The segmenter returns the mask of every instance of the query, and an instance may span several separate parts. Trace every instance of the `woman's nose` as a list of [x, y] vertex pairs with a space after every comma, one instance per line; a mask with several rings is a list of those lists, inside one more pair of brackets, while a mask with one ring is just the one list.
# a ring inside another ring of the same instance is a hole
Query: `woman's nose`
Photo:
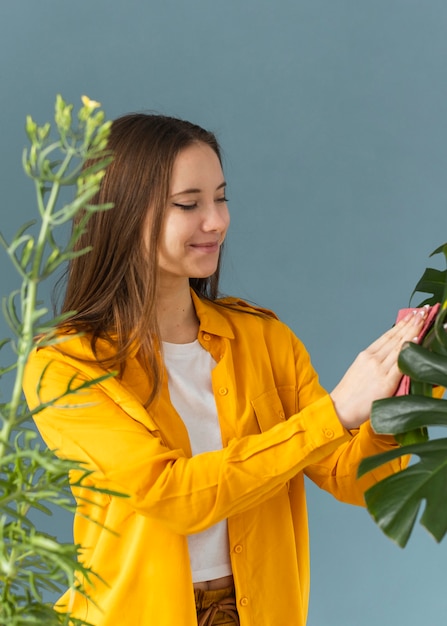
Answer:
[[207, 231], [216, 231], [220, 232], [224, 231], [228, 228], [229, 220], [229, 212], [226, 203], [212, 203], [207, 208], [203, 223], [203, 229]]

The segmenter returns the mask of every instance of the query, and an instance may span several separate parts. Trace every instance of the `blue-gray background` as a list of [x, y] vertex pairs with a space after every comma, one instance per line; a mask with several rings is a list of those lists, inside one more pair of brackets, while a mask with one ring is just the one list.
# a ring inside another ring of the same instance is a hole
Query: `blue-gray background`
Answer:
[[[0, 0], [0, 211], [2, 232], [8, 236], [35, 212], [31, 183], [21, 173], [20, 156], [26, 141], [23, 129], [26, 114], [31, 113], [40, 124], [51, 118], [56, 92], [75, 104], [83, 93], [101, 102], [110, 118], [129, 111], [149, 109], [184, 117], [217, 131], [224, 149], [232, 220], [225, 265], [224, 289], [274, 309], [307, 344], [324, 385], [331, 389], [359, 350], [392, 324], [398, 308], [405, 306], [432, 250], [447, 239], [447, 6], [444, 0], [176, 0], [121, 0]], [[447, 543], [437, 545], [419, 525], [408, 547], [402, 551], [382, 535], [364, 510], [340, 504], [310, 484], [308, 489], [312, 558], [312, 585], [309, 626], [445, 625], [446, 613]], [[1, 256], [1, 294], [6, 293], [17, 284], [5, 254]], [[69, 521], [62, 515], [48, 523], [63, 537], [69, 536]]]

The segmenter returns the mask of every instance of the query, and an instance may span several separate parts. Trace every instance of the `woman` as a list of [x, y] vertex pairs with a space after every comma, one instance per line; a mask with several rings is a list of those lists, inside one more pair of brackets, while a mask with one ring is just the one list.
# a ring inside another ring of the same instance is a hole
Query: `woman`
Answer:
[[[82, 562], [99, 576], [84, 582], [90, 597], [68, 591], [57, 606], [97, 626], [153, 626], [232, 624], [264, 626], [304, 626], [306, 619], [309, 585], [309, 559], [304, 474], [342, 501], [362, 505], [364, 489], [400, 467], [399, 460], [358, 482], [356, 472], [360, 459], [397, 445], [392, 437], [378, 436], [371, 429], [368, 418], [372, 400], [392, 395], [401, 377], [395, 361], [403, 342], [418, 336], [425, 313], [408, 316], [361, 354], [330, 395], [321, 388], [306, 351], [294, 334], [271, 313], [235, 299], [218, 299], [219, 262], [229, 218], [219, 147], [213, 134], [185, 121], [154, 115], [134, 114], [114, 121], [109, 143], [115, 157], [104, 178], [96, 202], [114, 202], [113, 210], [93, 214], [78, 247], [92, 246], [92, 251], [71, 262], [63, 311], [77, 311], [60, 331], [64, 343], [35, 350], [28, 365], [24, 389], [31, 408], [58, 396], [70, 387], [103, 377], [105, 368], [118, 373], [36, 414], [36, 423], [49, 447], [61, 456], [82, 461], [92, 474], [75, 493], [79, 507], [74, 523], [75, 541], [82, 546]], [[90, 486], [123, 493], [127, 498], [88, 490]]]

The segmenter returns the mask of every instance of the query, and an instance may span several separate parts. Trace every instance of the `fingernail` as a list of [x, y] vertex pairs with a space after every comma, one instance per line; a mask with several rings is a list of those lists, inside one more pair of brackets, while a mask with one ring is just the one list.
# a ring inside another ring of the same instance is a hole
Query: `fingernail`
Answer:
[[413, 319], [416, 313], [416, 311], [411, 311], [405, 315], [401, 320], [405, 322], [410, 320]]

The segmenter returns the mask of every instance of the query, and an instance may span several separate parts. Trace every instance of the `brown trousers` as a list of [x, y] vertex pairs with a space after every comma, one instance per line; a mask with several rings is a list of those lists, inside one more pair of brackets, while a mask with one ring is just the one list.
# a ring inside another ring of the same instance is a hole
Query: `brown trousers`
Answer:
[[217, 590], [195, 590], [195, 597], [197, 613], [198, 626], [239, 626], [239, 619], [236, 605], [235, 592], [233, 587]]

